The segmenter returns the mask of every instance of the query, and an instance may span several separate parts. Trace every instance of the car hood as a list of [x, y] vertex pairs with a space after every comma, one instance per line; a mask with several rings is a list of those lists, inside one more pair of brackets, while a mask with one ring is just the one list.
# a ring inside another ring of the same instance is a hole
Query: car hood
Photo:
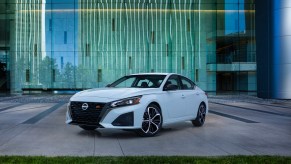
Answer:
[[157, 88], [97, 88], [95, 89], [85, 90], [74, 95], [71, 99], [71, 101], [87, 101], [91, 99], [92, 98], [94, 98], [95, 101], [100, 101], [104, 102], [111, 101], [124, 98], [136, 96], [141, 95], [156, 93], [161, 89]]

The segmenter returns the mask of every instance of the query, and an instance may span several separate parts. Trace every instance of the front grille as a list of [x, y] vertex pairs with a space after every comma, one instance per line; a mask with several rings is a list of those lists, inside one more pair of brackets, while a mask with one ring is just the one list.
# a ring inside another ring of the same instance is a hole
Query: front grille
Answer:
[[[99, 124], [99, 117], [102, 109], [105, 105], [105, 103], [86, 102], [71, 102], [70, 109], [71, 116], [74, 123], [80, 124], [97, 125]], [[85, 103], [86, 103], [88, 104], [88, 108], [85, 110], [82, 109], [82, 105]]]

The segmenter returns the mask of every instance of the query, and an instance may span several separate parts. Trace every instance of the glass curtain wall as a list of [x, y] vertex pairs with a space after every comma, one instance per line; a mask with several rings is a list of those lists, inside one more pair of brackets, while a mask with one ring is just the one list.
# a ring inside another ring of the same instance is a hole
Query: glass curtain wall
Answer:
[[[134, 73], [153, 72], [175, 72], [186, 76], [193, 80], [202, 88], [207, 91], [212, 92], [228, 90], [233, 91], [255, 91], [256, 80], [255, 69], [254, 6], [252, 1], [241, 0], [136, 0], [20, 0], [0, 0], [0, 6], [7, 10], [1, 10], [1, 20], [0, 30], [5, 31], [6, 37], [1, 37], [0, 55], [5, 57], [5, 61], [1, 59], [1, 63], [6, 65], [6, 88], [12, 93], [29, 93], [59, 90], [79, 90], [104, 86], [121, 76]], [[232, 80], [224, 80], [229, 73]]]
[[217, 54], [216, 63], [216, 74], [217, 72], [216, 81], [216, 91], [220, 93], [227, 93], [231, 92], [240, 93], [256, 93], [256, 57], [255, 34], [255, 8], [253, 0], [225, 0], [224, 3], [217, 3], [217, 10], [218, 11], [217, 18], [217, 22], [216, 49], [216, 56]]
[[[78, 33], [83, 35], [78, 35], [79, 48], [78, 61], [81, 75], [77, 82], [77, 87], [85, 88], [101, 86], [123, 75], [142, 72], [174, 72], [182, 74], [194, 80], [196, 72], [200, 78], [196, 80], [205, 88], [207, 87], [206, 62], [206, 56], [209, 55], [215, 58], [215, 43], [206, 44], [206, 35], [215, 35], [215, 31], [216, 27], [216, 16], [215, 4], [202, 4], [197, 1], [189, 0], [180, 1], [176, 0], [152, 1], [148, 0], [130, 1], [101, 1], [79, 0], [79, 20]], [[208, 20], [203, 25], [202, 20]]]

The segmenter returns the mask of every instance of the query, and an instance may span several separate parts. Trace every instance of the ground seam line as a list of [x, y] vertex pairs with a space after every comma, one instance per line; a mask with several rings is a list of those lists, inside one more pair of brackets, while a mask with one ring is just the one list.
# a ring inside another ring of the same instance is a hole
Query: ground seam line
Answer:
[[263, 113], [275, 115], [280, 116], [291, 117], [290, 115], [287, 115], [279, 113], [272, 112], [260, 110], [258, 109], [249, 108], [238, 106], [226, 104], [214, 102], [210, 102], [210, 103], [215, 104], [226, 106], [238, 108], [246, 110], [258, 112]]
[[239, 117], [232, 115], [227, 114], [215, 111], [209, 110], [209, 113], [215, 114], [220, 116], [235, 120], [247, 123], [260, 123], [255, 121], [254, 121]]
[[119, 138], [117, 138], [118, 143], [122, 152], [123, 156], [125, 156], [123, 149], [120, 143]]
[[[6, 142], [0, 145], [0, 147], [1, 147], [8, 143], [15, 138], [21, 134], [25, 131], [30, 128], [30, 126], [26, 128], [22, 131], [12, 137]], [[16, 124], [18, 125], [14, 128], [16, 128], [21, 124]]]
[[0, 109], [1, 114], [2, 113], [6, 113], [4, 111], [17, 107], [20, 106], [22, 106], [30, 103], [18, 103], [20, 104], [13, 105], [6, 107]]

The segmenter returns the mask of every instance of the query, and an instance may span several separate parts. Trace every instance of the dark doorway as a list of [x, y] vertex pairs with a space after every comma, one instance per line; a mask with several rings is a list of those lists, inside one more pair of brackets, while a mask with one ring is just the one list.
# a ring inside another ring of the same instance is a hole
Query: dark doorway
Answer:
[[9, 85], [9, 72], [7, 68], [7, 56], [5, 51], [1, 50], [0, 51], [0, 94], [5, 94], [9, 93], [10, 88]]
[[220, 93], [226, 93], [243, 92], [247, 92], [248, 90], [248, 72], [217, 72], [217, 92]]
[[218, 72], [217, 75], [217, 92], [229, 92], [234, 91], [234, 73], [230, 72]]
[[10, 75], [9, 69], [10, 65], [9, 61], [10, 47], [10, 26], [11, 28], [10, 23], [12, 19], [12, 14], [10, 13], [11, 9], [9, 9], [9, 5], [6, 4], [8, 3], [4, 3], [0, 2], [0, 35], [1, 33], [0, 38], [0, 95], [7, 94], [11, 93], [10, 92], [10, 81], [9, 83]]

